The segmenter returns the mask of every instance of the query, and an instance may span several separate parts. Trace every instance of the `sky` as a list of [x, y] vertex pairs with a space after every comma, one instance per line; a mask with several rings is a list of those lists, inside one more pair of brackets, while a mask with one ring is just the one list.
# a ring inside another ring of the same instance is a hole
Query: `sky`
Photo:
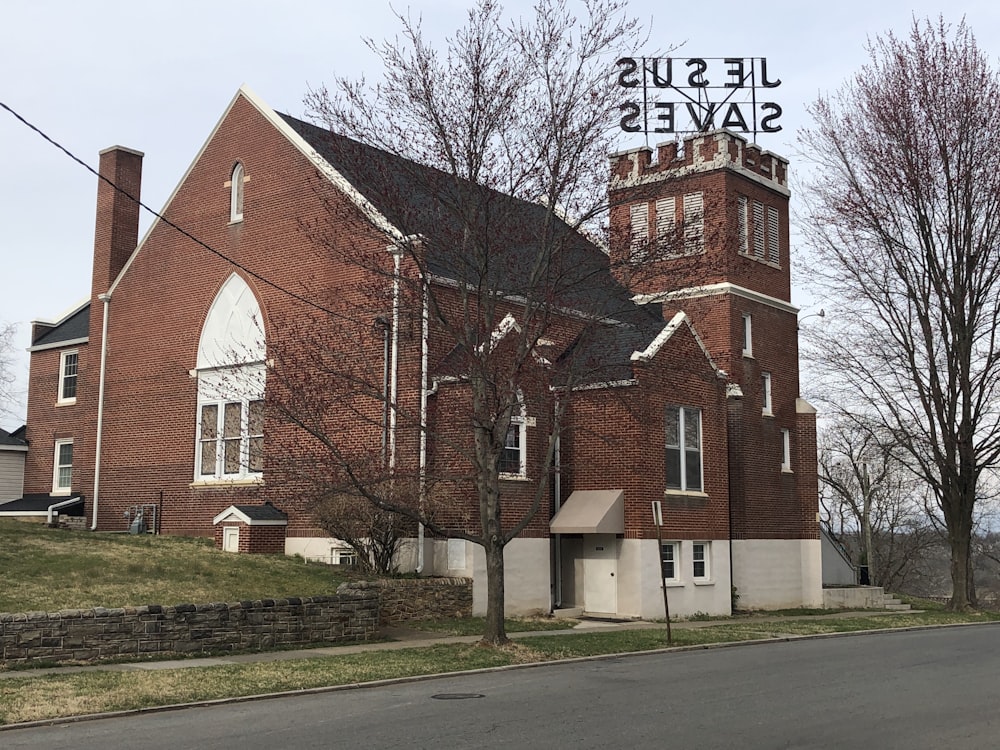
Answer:
[[[461, 23], [472, 0], [368, 0], [359, 3], [342, 0], [214, 0], [151, 2], [99, 0], [6, 0], [0, 48], [0, 100], [96, 169], [98, 151], [115, 144], [144, 151], [142, 199], [158, 211], [164, 204], [241, 84], [246, 84], [276, 110], [307, 119], [304, 94], [338, 76], [379, 78], [380, 63], [364, 44], [365, 37], [381, 41], [397, 36], [401, 25], [392, 10], [421, 16], [428, 35], [443, 40]], [[820, 94], [833, 92], [867, 61], [867, 40], [890, 30], [905, 35], [914, 18], [935, 17], [943, 11], [941, 2], [882, 0], [798, 1], [679, 3], [662, 0], [631, 0], [629, 11], [650, 26], [649, 49], [622, 51], [639, 55], [680, 45], [673, 57], [766, 57], [769, 77], [782, 80], [772, 97], [782, 106], [781, 132], [760, 135], [759, 144], [792, 160], [793, 206], [798, 130], [810, 124], [806, 108]], [[31, 320], [57, 320], [89, 295], [97, 178], [7, 113], [0, 112], [0, 323], [18, 324], [14, 362], [18, 390], [26, 393]], [[966, 0], [944, 10], [946, 20], [956, 22], [964, 15], [983, 49], [995, 61], [1000, 55], [1000, 4], [993, 0]], [[793, 266], [793, 303], [812, 311], [800, 283], [808, 268]], [[531, 13], [532, 0], [505, 0], [504, 7], [510, 17]], [[24, 421], [23, 398], [11, 416], [0, 416], [0, 428], [13, 429]], [[642, 136], [623, 137], [622, 148], [643, 145]], [[150, 215], [142, 217], [141, 233], [151, 224]]]

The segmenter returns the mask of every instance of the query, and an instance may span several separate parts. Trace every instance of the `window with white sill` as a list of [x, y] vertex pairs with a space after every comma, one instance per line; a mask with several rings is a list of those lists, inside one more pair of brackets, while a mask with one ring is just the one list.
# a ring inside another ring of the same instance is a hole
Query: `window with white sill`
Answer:
[[73, 439], [61, 439], [55, 441], [54, 456], [53, 480], [52, 495], [69, 495], [72, 489], [73, 455], [74, 443]]
[[706, 542], [694, 542], [692, 545], [692, 579], [696, 582], [709, 580], [711, 571], [710, 562], [710, 543]]
[[703, 489], [702, 469], [701, 410], [696, 408], [676, 406], [667, 406], [665, 422], [666, 484], [667, 490], [693, 491], [699, 492]]
[[668, 583], [674, 583], [679, 581], [679, 569], [678, 562], [679, 558], [678, 549], [679, 545], [675, 542], [665, 542], [661, 544], [661, 575], [664, 581]]
[[523, 397], [518, 393], [518, 402], [514, 409], [507, 432], [503, 449], [500, 456], [499, 465], [499, 472], [501, 476], [511, 478], [521, 478], [526, 477], [527, 421]]
[[243, 221], [245, 170], [241, 162], [237, 162], [234, 167], [231, 175], [230, 190], [230, 222], [233, 223]]
[[60, 363], [58, 393], [57, 402], [61, 404], [70, 404], [76, 402], [77, 392], [78, 376], [79, 354], [78, 350], [69, 350], [60, 353]]
[[761, 374], [761, 386], [762, 416], [773, 416], [772, 408], [771, 379], [771, 374], [767, 372]]
[[264, 335], [260, 322], [261, 314], [256, 298], [243, 279], [233, 273], [220, 289], [207, 315], [199, 345], [196, 373], [198, 380], [198, 395], [194, 478], [200, 482], [228, 482], [260, 479], [263, 473], [264, 449], [264, 395], [266, 375]]

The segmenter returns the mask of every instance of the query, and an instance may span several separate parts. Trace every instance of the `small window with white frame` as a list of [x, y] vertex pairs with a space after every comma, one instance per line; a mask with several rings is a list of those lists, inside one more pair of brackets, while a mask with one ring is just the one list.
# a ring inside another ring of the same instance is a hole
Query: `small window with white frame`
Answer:
[[748, 313], [742, 313], [742, 357], [753, 357], [752, 334], [752, 316]]
[[499, 472], [502, 477], [509, 478], [522, 478], [526, 476], [527, 422], [523, 397], [518, 392], [518, 402], [515, 406], [506, 435], [504, 446], [500, 454], [499, 467]]
[[69, 350], [61, 353], [60, 360], [59, 383], [57, 404], [71, 404], [76, 403], [78, 378], [79, 354], [78, 350]]
[[773, 416], [772, 407], [772, 381], [770, 372], [764, 372], [761, 375], [762, 384], [761, 382], [762, 416]]
[[74, 442], [73, 438], [61, 439], [55, 441], [52, 495], [70, 495], [72, 488], [73, 453]]
[[230, 218], [230, 223], [235, 223], [243, 221], [244, 192], [245, 172], [243, 164], [237, 161], [232, 172], [230, 186], [231, 193]]
[[786, 429], [781, 429], [782, 451], [782, 457], [781, 470], [784, 472], [792, 472], [791, 459], [790, 430]]
[[692, 578], [696, 581], [706, 581], [710, 579], [710, 544], [707, 542], [694, 542], [692, 545]]
[[674, 542], [665, 542], [661, 544], [660, 552], [661, 568], [661, 575], [665, 583], [679, 582], [679, 566], [678, 543]]
[[331, 549], [331, 564], [340, 566], [351, 567], [357, 567], [358, 563], [358, 557], [357, 553], [354, 549], [346, 547], [335, 547]]

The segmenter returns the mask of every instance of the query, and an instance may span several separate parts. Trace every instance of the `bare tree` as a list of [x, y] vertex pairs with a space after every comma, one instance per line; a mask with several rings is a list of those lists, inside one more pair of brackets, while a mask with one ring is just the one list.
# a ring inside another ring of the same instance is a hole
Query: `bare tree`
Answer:
[[1000, 124], [994, 116], [1000, 103], [1000, 79], [964, 22], [953, 27], [942, 20], [915, 21], [905, 39], [890, 33], [870, 43], [870, 62], [833, 96], [821, 98], [810, 108], [816, 124], [800, 139], [814, 161], [805, 226], [814, 254], [812, 269], [830, 308], [814, 355], [829, 377], [830, 398], [846, 411], [868, 413], [908, 456], [908, 463], [927, 482], [944, 519], [951, 553], [952, 608], [965, 609], [976, 604], [970, 545], [979, 477], [1000, 456], [1000, 344], [997, 340], [1000, 307]]
[[13, 415], [16, 401], [14, 386], [16, 379], [14, 368], [14, 339], [17, 328], [15, 323], [0, 324], [0, 415]]
[[[362, 225], [378, 228], [370, 213], [330, 205], [331, 222], [307, 227], [324, 251], [363, 270], [356, 295], [337, 292], [338, 314], [346, 321], [377, 321], [375, 326], [340, 325], [335, 333], [321, 319], [294, 321], [293, 348], [276, 346], [272, 405], [287, 423], [308, 434], [308, 455], [322, 456], [320, 462], [298, 461], [294, 474], [320, 474], [380, 509], [401, 514], [441, 537], [464, 539], [484, 548], [488, 586], [484, 642], [504, 644], [504, 548], [531, 525], [548, 502], [556, 443], [572, 385], [606, 364], [596, 353], [612, 327], [663, 324], [656, 309], [636, 309], [611, 275], [607, 255], [581, 234], [599, 227], [606, 212], [607, 153], [612, 149], [619, 104], [613, 85], [614, 57], [638, 44], [639, 25], [625, 15], [622, 0], [584, 0], [578, 20], [563, 0], [541, 0], [530, 17], [506, 23], [497, 1], [479, 0], [461, 29], [438, 50], [425, 35], [419, 21], [401, 15], [402, 38], [368, 45], [382, 59], [385, 75], [377, 86], [344, 78], [311, 94], [307, 102], [318, 121], [330, 129], [324, 152], [401, 233], [386, 235], [392, 251], [346, 238], [363, 235]], [[544, 440], [519, 468], [512, 447], [530, 413]], [[390, 375], [420, 359], [434, 380], [405, 392]], [[504, 482], [504, 475], [519, 472], [533, 482]], [[344, 431], [344, 416], [368, 430]], [[372, 359], [393, 364], [381, 370], [370, 366]]]
[[893, 444], [876, 440], [876, 432], [869, 427], [859, 427], [855, 421], [841, 417], [824, 429], [820, 438], [819, 475], [821, 483], [820, 499], [826, 525], [850, 551], [853, 559], [867, 565], [871, 584], [898, 590], [921, 571], [922, 557], [928, 547], [939, 544], [940, 534], [927, 518], [925, 508], [926, 483], [910, 471], [893, 452]]

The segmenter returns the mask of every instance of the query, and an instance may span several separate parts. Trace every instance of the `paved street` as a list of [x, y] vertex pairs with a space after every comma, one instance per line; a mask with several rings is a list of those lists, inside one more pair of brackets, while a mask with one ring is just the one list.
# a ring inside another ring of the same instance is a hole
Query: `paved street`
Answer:
[[350, 747], [391, 748], [543, 747], [556, 748], [662, 747], [737, 748], [996, 748], [1000, 731], [1000, 626], [983, 626], [813, 640], [594, 661], [305, 696], [172, 711], [0, 733], [2, 748], [84, 749], [113, 747], [265, 750]]

